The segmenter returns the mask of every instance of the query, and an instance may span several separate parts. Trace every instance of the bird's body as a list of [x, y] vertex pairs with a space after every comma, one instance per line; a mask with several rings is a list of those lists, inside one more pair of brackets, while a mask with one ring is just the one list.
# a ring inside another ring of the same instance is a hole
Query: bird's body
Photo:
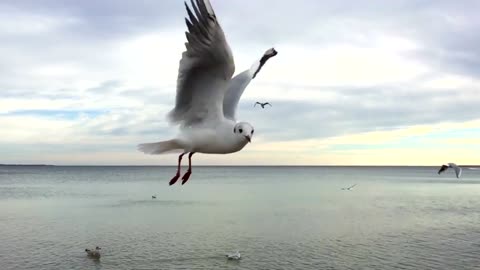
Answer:
[[97, 258], [97, 259], [101, 257], [101, 253], [100, 252], [101, 248], [97, 246], [95, 249], [85, 249], [85, 252], [88, 254], [86, 255], [93, 258]]
[[156, 195], [152, 195], [152, 199], [156, 199]]
[[440, 174], [447, 170], [449, 168], [453, 168], [455, 172], [457, 178], [460, 178], [462, 173], [462, 168], [458, 166], [454, 163], [448, 163], [448, 165], [442, 165], [438, 172], [438, 174]]
[[188, 27], [186, 49], [182, 56], [178, 73], [175, 107], [168, 114], [169, 121], [180, 126], [180, 132], [176, 137], [170, 140], [153, 143], [139, 144], [139, 150], [148, 154], [161, 154], [173, 152], [179, 152], [177, 173], [170, 181], [170, 185], [174, 184], [179, 178], [181, 161], [184, 154], [189, 153], [189, 168], [182, 178], [182, 185], [188, 180], [191, 174], [191, 158], [194, 153], [217, 154], [227, 154], [237, 152], [244, 148], [246, 144], [250, 142], [254, 132], [254, 127], [250, 123], [236, 121], [236, 111], [241, 95], [250, 82], [258, 73], [267, 60], [278, 53], [272, 48], [266, 51], [263, 56], [248, 69], [233, 77], [235, 67], [232, 53], [217, 19], [209, 0], [191, 0], [191, 8], [185, 3], [188, 16], [186, 23]]
[[[201, 126], [193, 128], [184, 128], [176, 141], [185, 152], [198, 152], [206, 154], [224, 154], [233, 153], [239, 151], [248, 143], [248, 139], [243, 138], [239, 139], [231, 135], [236, 123], [227, 119], [222, 120], [216, 127], [203, 127]], [[248, 127], [244, 127], [245, 130]]]
[[254, 104], [254, 108], [258, 103], [260, 105], [263, 110], [267, 104], [268, 105], [272, 107], [272, 105], [268, 102], [263, 103], [259, 102], [257, 102]]
[[226, 256], [228, 260], [239, 260], [241, 259], [241, 255], [239, 251], [237, 251], [234, 253], [224, 255]]

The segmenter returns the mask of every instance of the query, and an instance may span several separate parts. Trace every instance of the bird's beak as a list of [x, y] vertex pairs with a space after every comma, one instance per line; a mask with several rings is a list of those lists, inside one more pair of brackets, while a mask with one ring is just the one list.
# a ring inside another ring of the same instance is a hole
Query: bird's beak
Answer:
[[245, 136], [245, 137], [250, 144], [251, 142], [251, 137], [249, 136]]

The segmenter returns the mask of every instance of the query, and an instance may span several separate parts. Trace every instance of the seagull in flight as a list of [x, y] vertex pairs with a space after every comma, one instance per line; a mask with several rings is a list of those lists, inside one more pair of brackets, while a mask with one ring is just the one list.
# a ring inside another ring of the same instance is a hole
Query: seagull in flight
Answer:
[[350, 191], [358, 184], [355, 184], [351, 186], [346, 188], [342, 188], [341, 190], [346, 190]]
[[228, 154], [242, 150], [252, 139], [254, 132], [254, 128], [249, 122], [237, 122], [236, 113], [239, 100], [246, 87], [258, 74], [261, 69], [270, 58], [278, 54], [274, 48], [269, 49], [248, 69], [233, 77], [235, 66], [233, 56], [222, 29], [209, 0], [191, 0], [190, 6], [185, 2], [188, 18], [185, 19], [188, 30], [186, 34], [186, 49], [182, 54], [178, 72], [175, 107], [167, 114], [170, 123], [179, 125], [179, 134], [172, 139], [153, 143], [146, 143], [138, 145], [138, 149], [147, 154], [162, 154], [174, 152], [180, 153], [176, 173], [170, 181], [169, 185], [175, 184], [180, 177], [182, 157], [188, 153], [189, 166], [182, 178], [182, 185], [186, 183], [192, 174], [192, 157], [195, 153], [216, 154]]
[[456, 177], [459, 178], [461, 177], [462, 172], [462, 168], [458, 166], [454, 163], [448, 163], [448, 165], [442, 165], [438, 172], [439, 175], [445, 171], [449, 168], [453, 168], [455, 171]]
[[263, 103], [259, 102], [257, 102], [254, 104], [254, 108], [258, 103], [262, 108], [263, 110], [265, 106], [268, 105], [272, 107], [272, 105], [268, 102]]

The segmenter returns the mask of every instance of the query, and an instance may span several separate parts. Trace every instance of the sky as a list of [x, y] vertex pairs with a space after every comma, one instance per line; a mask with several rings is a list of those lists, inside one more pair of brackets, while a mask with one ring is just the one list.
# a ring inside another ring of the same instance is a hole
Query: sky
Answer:
[[[237, 114], [239, 120], [250, 122], [256, 128], [253, 140], [242, 151], [227, 155], [194, 155], [193, 164], [204, 165], [440, 165], [446, 162], [461, 164], [480, 164], [480, 34], [480, 1], [421, 0], [397, 1], [302, 0], [290, 1], [210, 0], [234, 54], [237, 74], [248, 68], [272, 46], [280, 53], [267, 63], [242, 96]], [[146, 155], [136, 150], [136, 144], [171, 139], [178, 131], [166, 121], [166, 114], [174, 106], [178, 65], [184, 47], [186, 26], [184, 20], [186, 13], [183, 0], [85, 0], [2, 0], [0, 7], [0, 163], [75, 165], [174, 165], [177, 159], [175, 155]], [[274, 106], [261, 109], [252, 105], [257, 101], [268, 101]]]

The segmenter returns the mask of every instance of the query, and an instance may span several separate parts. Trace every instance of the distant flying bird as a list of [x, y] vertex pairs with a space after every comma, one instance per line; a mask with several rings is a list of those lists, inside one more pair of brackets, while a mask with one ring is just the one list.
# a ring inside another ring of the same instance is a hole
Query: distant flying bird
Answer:
[[213, 9], [208, 0], [191, 0], [191, 8], [185, 3], [187, 14], [186, 24], [188, 29], [186, 33], [187, 43], [185, 43], [186, 49], [182, 54], [178, 73], [175, 108], [169, 112], [168, 117], [171, 123], [180, 125], [180, 135], [170, 140], [152, 143], [139, 144], [138, 149], [146, 154], [163, 154], [169, 152], [180, 152], [176, 174], [170, 181], [169, 185], [176, 183], [180, 176], [181, 164], [182, 157], [188, 153], [189, 165], [187, 172], [182, 176], [182, 185], [188, 181], [192, 172], [191, 157], [195, 152], [210, 154], [224, 154], [233, 153], [241, 150], [251, 141], [254, 131], [253, 126], [246, 122], [237, 122], [235, 115], [241, 95], [252, 79], [254, 79], [267, 60], [277, 55], [277, 51], [273, 48], [267, 50], [260, 59], [253, 64], [251, 68], [246, 70], [232, 78], [235, 70], [233, 55]]
[[152, 199], [156, 199], [156, 195], [152, 195]]
[[87, 254], [87, 256], [94, 258], [100, 258], [101, 256], [100, 252], [101, 248], [97, 246], [94, 250], [89, 249], [85, 249], [85, 251]]
[[239, 260], [241, 259], [241, 255], [239, 251], [234, 252], [236, 253], [226, 254], [227, 259], [230, 260]]
[[263, 110], [266, 105], [270, 105], [272, 108], [272, 105], [268, 102], [263, 103], [257, 102], [254, 104], [254, 108], [258, 103], [262, 108]]
[[454, 163], [448, 163], [448, 165], [442, 165], [438, 172], [438, 174], [440, 174], [447, 170], [449, 168], [453, 168], [455, 171], [456, 177], [459, 178], [461, 177], [462, 172], [462, 168], [461, 168]]
[[342, 188], [341, 190], [349, 190], [349, 191], [353, 189], [357, 184], [355, 184], [351, 186], [346, 188]]

